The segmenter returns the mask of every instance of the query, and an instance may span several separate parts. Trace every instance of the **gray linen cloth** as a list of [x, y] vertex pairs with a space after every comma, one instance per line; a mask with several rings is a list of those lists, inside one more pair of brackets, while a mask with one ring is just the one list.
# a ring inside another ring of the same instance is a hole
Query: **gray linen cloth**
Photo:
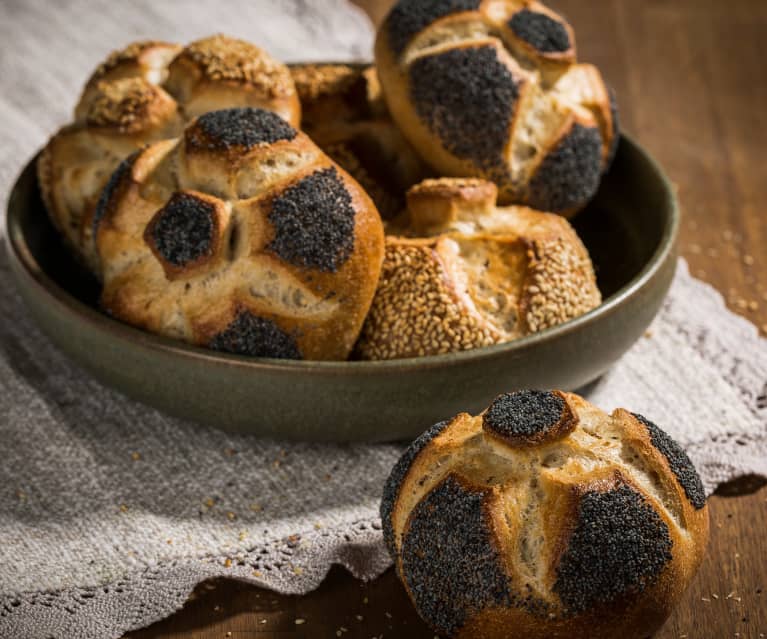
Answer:
[[[180, 607], [196, 584], [209, 577], [232, 576], [286, 593], [304, 593], [318, 586], [332, 563], [343, 564], [359, 577], [370, 579], [390, 565], [381, 541], [378, 502], [383, 481], [402, 446], [287, 444], [228, 434], [171, 419], [98, 384], [67, 361], [30, 322], [11, 281], [5, 253], [0, 253], [0, 638], [111, 638], [164, 617]], [[6, 195], [17, 172], [57, 127], [67, 121], [85, 76], [107, 52], [133, 39], [162, 38], [184, 42], [216, 31], [253, 40], [284, 60], [367, 58], [373, 33], [364, 15], [342, 0], [239, 0], [226, 2], [150, 0], [118, 3], [101, 0], [4, 0], [0, 6], [0, 189]], [[743, 473], [767, 474], [767, 346], [753, 325], [727, 311], [719, 294], [691, 276], [681, 261], [672, 290], [652, 328], [608, 374], [588, 389], [587, 397], [607, 411], [622, 405], [649, 416], [683, 443], [701, 472], [707, 489]]]

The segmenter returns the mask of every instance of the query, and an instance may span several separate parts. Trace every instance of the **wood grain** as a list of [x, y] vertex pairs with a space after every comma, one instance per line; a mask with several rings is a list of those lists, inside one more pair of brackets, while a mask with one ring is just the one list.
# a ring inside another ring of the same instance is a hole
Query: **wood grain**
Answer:
[[[549, 5], [563, 12], [577, 29], [580, 59], [598, 64], [618, 93], [623, 127], [641, 141], [661, 162], [677, 186], [684, 213], [681, 249], [693, 273], [721, 290], [731, 307], [767, 331], [767, 225], [762, 211], [767, 201], [767, 172], [764, 159], [767, 140], [767, 74], [764, 67], [764, 48], [767, 35], [767, 3], [762, 0], [605, 0], [552, 0]], [[318, 591], [302, 597], [281, 596], [243, 584], [222, 580], [201, 585], [183, 610], [167, 620], [128, 636], [132, 639], [211, 639], [215, 637], [336, 637], [371, 639], [380, 636], [407, 639], [434, 636], [420, 621], [391, 571], [372, 583], [363, 584], [336, 567]], [[708, 555], [694, 583], [656, 639], [718, 639], [726, 637], [759, 638], [767, 635], [767, 489], [743, 482], [720, 491], [729, 494], [757, 488], [751, 495], [711, 497], [712, 535]], [[357, 0], [376, 19], [382, 18], [389, 2], [378, 0]]]

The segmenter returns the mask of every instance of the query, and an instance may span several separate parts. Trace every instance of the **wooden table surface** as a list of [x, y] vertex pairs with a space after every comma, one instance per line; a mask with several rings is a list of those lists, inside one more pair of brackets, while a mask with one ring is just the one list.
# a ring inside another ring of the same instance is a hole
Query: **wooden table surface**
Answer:
[[[623, 127], [654, 153], [678, 187], [684, 216], [680, 248], [694, 275], [718, 287], [734, 311], [741, 313], [767, 333], [767, 105], [767, 0], [551, 0], [550, 5], [567, 15], [577, 33], [580, 59], [598, 64], [618, 93]], [[373, 583], [363, 584], [336, 567], [318, 591], [302, 597], [282, 596], [244, 584], [223, 580], [201, 584], [183, 610], [166, 620], [127, 636], [133, 639], [180, 639], [314, 637], [372, 638], [381, 636], [405, 639], [435, 636], [418, 618], [391, 570]], [[708, 554], [698, 576], [656, 639], [767, 638], [767, 490], [754, 480], [729, 487], [710, 499], [712, 533]], [[358, 0], [377, 19], [386, 11], [386, 0]]]

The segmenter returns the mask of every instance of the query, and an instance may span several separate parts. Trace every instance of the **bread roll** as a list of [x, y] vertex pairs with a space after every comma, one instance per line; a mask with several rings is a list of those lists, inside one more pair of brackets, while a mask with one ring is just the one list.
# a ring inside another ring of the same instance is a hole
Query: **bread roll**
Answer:
[[302, 108], [302, 128], [329, 156], [346, 170], [363, 186], [375, 203], [385, 223], [399, 215], [405, 207], [404, 195], [407, 189], [428, 175], [426, 167], [388, 115], [374, 68], [356, 65], [309, 64], [291, 66]]
[[530, 639], [645, 639], [660, 627], [689, 584], [703, 557], [708, 535], [708, 514], [703, 486], [688, 456], [667, 434], [644, 417], [619, 409], [608, 415], [573, 393], [522, 391], [497, 397], [486, 411], [475, 418], [465, 413], [431, 427], [412, 444], [394, 467], [384, 489], [381, 510], [385, 542], [395, 562], [397, 573], [421, 617], [442, 637], [504, 639], [513, 635]]
[[61, 130], [49, 141], [37, 164], [42, 195], [51, 219], [77, 257], [97, 274], [99, 270], [95, 258], [91, 233], [95, 205], [109, 177], [123, 158], [146, 144], [179, 135], [188, 120], [205, 111], [243, 105], [263, 107], [281, 114], [294, 126], [300, 121], [300, 104], [288, 69], [257, 47], [241, 40], [218, 35], [195, 42], [184, 48], [171, 43], [152, 41], [138, 42], [113, 53], [96, 70], [87, 82], [75, 110], [75, 122]]
[[618, 136], [615, 104], [596, 67], [576, 63], [574, 32], [561, 16], [532, 0], [453, 0], [445, 1], [399, 0], [379, 29], [375, 50], [377, 70], [391, 115], [417, 151], [440, 175], [485, 177], [497, 183], [502, 203], [520, 203], [569, 216], [584, 206], [593, 196], [610, 161]]
[[142, 329], [222, 351], [259, 357], [345, 360], [356, 339], [374, 293], [382, 262], [383, 230], [377, 210], [363, 189], [303, 134], [270, 111], [250, 107], [209, 112], [188, 126], [182, 138], [158, 142], [125, 160], [110, 179], [96, 212], [96, 238], [103, 279], [102, 306], [109, 314]]
[[417, 237], [387, 236], [385, 256], [379, 285], [356, 350], [361, 359], [388, 359], [442, 354], [500, 343], [555, 326], [597, 307], [601, 300], [589, 254], [568, 222], [563, 217], [522, 207], [495, 207], [496, 186], [480, 179], [441, 179], [425, 181], [408, 192], [409, 226], [404, 230]]

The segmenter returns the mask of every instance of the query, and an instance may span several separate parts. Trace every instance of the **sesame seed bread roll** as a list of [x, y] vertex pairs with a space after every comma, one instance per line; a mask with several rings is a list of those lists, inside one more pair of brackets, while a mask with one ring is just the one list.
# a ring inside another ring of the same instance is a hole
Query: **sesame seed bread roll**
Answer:
[[395, 564], [396, 571], [420, 616], [441, 636], [462, 639], [506, 639], [511, 636], [538, 639], [646, 639], [661, 626], [690, 583], [701, 562], [708, 539], [709, 519], [704, 489], [695, 468], [681, 447], [656, 425], [640, 415], [618, 408], [610, 416], [573, 393], [528, 390], [500, 396], [478, 417], [463, 413], [432, 427], [415, 440], [394, 467], [385, 486], [381, 506], [384, 539]]
[[503, 207], [495, 206], [496, 186], [484, 180], [445, 178], [425, 181], [408, 191], [409, 233], [417, 237], [387, 236], [381, 279], [356, 350], [359, 358], [379, 360], [442, 354], [501, 343], [563, 323], [598, 306], [601, 298], [588, 252], [565, 218], [519, 206]]
[[149, 143], [179, 135], [187, 121], [205, 111], [235, 106], [258, 106], [277, 112], [295, 126], [300, 122], [300, 105], [289, 70], [262, 50], [244, 41], [219, 35], [193, 42], [185, 48], [168, 42], [150, 41], [135, 42], [111, 54], [91, 75], [75, 108], [75, 120], [52, 137], [38, 161], [38, 173], [42, 196], [51, 219], [76, 257], [95, 274], [99, 273], [91, 232], [96, 203], [110, 176], [125, 157]]
[[189, 124], [181, 138], [160, 141], [127, 158], [113, 174], [99, 202], [94, 225], [103, 283], [101, 305], [110, 315], [145, 330], [220, 351], [252, 356], [289, 359], [342, 360], [349, 355], [372, 299], [381, 268], [384, 242], [382, 223], [374, 205], [362, 188], [307, 137], [271, 111], [247, 107], [208, 112]]
[[501, 203], [518, 203], [568, 216], [580, 210], [597, 191], [603, 172], [608, 168], [618, 137], [616, 106], [597, 68], [577, 63], [573, 30], [562, 17], [534, 0], [399, 0], [379, 28], [375, 49], [376, 66], [386, 101], [394, 120], [421, 156], [439, 175], [484, 177], [497, 183]]

